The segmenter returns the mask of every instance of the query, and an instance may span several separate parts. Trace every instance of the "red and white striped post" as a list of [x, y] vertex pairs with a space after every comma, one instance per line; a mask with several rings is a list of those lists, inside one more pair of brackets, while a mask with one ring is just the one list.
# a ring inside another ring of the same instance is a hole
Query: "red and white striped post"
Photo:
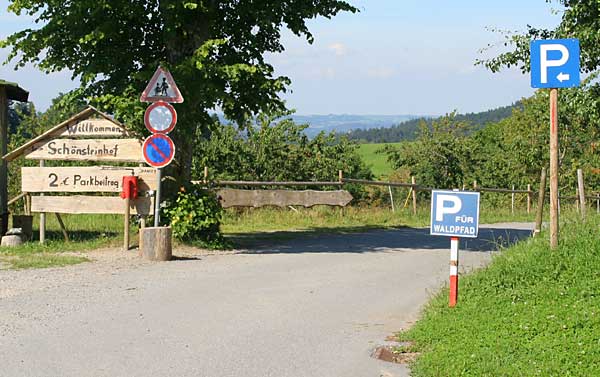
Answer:
[[450, 270], [450, 282], [449, 303], [449, 307], [455, 307], [457, 302], [458, 292], [458, 261], [459, 241], [459, 237], [451, 237], [451, 247]]

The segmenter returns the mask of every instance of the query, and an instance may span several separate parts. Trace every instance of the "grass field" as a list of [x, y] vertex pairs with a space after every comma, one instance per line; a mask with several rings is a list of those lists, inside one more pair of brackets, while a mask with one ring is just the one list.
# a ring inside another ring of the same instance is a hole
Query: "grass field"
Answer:
[[412, 329], [399, 335], [400, 340], [413, 343], [402, 351], [422, 353], [412, 365], [413, 376], [596, 376], [600, 370], [600, 256], [599, 217], [583, 224], [565, 216], [562, 221], [560, 248], [554, 252], [549, 250], [547, 234], [523, 242], [496, 256], [490, 266], [460, 279], [459, 300], [456, 308], [448, 308], [447, 287], [434, 297], [425, 310], [422, 318]]
[[387, 145], [397, 145], [400, 143], [383, 143], [381, 144], [360, 144], [359, 151], [360, 156], [367, 165], [370, 166], [373, 173], [376, 177], [385, 177], [389, 175], [393, 170], [391, 164], [387, 160], [387, 155], [383, 153], [377, 153], [378, 150], [380, 150]]

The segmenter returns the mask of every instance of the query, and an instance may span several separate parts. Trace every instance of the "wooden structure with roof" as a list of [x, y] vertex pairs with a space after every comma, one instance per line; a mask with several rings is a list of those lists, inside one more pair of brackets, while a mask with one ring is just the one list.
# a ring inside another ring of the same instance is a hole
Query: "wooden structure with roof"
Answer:
[[[4, 155], [7, 153], [8, 135], [8, 120], [9, 100], [24, 102], [28, 102], [29, 92], [21, 88], [15, 83], [5, 81], [0, 79], [0, 155]], [[8, 226], [8, 175], [7, 162], [4, 160], [0, 162], [0, 229], [0, 237], [6, 233]]]

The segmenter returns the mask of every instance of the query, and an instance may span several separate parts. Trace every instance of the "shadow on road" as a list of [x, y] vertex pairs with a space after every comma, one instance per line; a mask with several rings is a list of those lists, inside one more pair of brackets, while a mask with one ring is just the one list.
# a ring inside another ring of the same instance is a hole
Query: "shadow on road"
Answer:
[[[407, 228], [373, 230], [366, 232], [340, 234], [305, 232], [279, 232], [249, 236], [247, 240], [241, 242], [245, 253], [253, 254], [300, 253], [358, 253], [383, 252], [395, 249], [415, 250], [422, 249], [449, 249], [450, 241], [448, 237], [430, 236], [428, 228]], [[460, 251], [470, 251], [487, 252], [496, 251], [531, 236], [532, 232], [528, 227], [521, 224], [513, 226], [509, 224], [505, 226], [488, 226], [479, 230], [479, 237], [475, 239], [461, 239], [460, 246]]]

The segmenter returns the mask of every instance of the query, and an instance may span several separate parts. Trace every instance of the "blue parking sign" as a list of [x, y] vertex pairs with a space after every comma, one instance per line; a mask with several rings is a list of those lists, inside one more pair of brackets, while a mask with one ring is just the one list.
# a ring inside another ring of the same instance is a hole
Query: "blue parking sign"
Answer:
[[558, 40], [535, 40], [530, 42], [531, 80], [531, 86], [534, 88], [562, 88], [575, 87], [580, 85], [580, 47], [578, 39], [560, 39]]
[[430, 234], [435, 235], [455, 237], [476, 238], [478, 234], [479, 220], [479, 207], [480, 193], [476, 192], [444, 191], [437, 190], [432, 191], [431, 212]]

